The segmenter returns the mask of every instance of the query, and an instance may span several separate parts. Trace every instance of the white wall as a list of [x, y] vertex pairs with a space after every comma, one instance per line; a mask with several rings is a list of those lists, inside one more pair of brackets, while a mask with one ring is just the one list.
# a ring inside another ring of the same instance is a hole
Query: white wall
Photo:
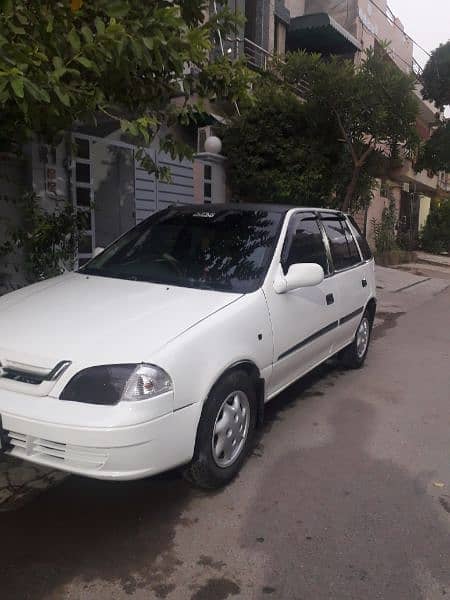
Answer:
[[292, 18], [303, 15], [305, 12], [305, 0], [285, 0], [285, 4], [286, 8], [290, 11], [290, 14], [291, 18]]

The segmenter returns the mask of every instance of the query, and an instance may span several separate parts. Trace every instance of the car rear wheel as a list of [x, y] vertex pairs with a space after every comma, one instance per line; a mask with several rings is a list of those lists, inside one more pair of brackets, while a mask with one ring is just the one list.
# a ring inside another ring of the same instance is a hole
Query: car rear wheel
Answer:
[[211, 489], [221, 487], [233, 479], [240, 469], [248, 453], [256, 422], [256, 398], [255, 387], [250, 377], [244, 371], [238, 370], [226, 374], [214, 387], [204, 405], [198, 428], [194, 458], [185, 472], [186, 478], [199, 487]]
[[372, 325], [370, 316], [367, 310], [366, 310], [358, 326], [353, 342], [339, 353], [339, 358], [342, 364], [347, 368], [355, 369], [359, 368], [363, 365], [367, 355], [370, 341]]

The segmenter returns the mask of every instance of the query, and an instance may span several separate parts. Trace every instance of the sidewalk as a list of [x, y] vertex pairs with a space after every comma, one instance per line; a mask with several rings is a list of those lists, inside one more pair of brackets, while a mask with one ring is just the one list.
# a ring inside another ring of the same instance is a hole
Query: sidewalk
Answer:
[[416, 253], [418, 261], [430, 264], [436, 264], [439, 266], [447, 266], [450, 270], [450, 256], [432, 254], [420, 251], [417, 251]]
[[436, 255], [423, 252], [416, 252], [417, 259], [416, 262], [400, 264], [396, 268], [420, 276], [443, 279], [450, 281], [450, 256]]
[[[382, 325], [387, 320], [391, 320], [426, 302], [436, 295], [450, 287], [450, 277], [442, 278], [433, 273], [433, 277], [421, 272], [413, 272], [409, 269], [404, 269], [405, 265], [401, 265], [395, 268], [376, 266], [377, 296], [378, 300], [377, 313], [375, 321], [375, 327]], [[448, 274], [450, 275], [450, 268]]]

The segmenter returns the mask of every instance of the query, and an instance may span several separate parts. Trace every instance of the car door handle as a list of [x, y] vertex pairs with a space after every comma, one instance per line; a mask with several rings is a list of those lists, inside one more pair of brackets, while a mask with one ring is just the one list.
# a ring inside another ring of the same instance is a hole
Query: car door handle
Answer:
[[364, 279], [362, 279], [362, 286], [363, 288], [367, 287], [367, 281], [364, 277]]
[[334, 303], [334, 295], [331, 293], [326, 295], [326, 301], [327, 305], [330, 305]]

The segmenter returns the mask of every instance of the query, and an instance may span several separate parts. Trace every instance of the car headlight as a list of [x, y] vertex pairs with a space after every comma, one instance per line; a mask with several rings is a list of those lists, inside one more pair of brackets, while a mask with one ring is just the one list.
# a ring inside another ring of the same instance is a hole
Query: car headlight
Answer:
[[61, 394], [60, 399], [92, 404], [113, 405], [117, 404], [121, 401], [138, 401], [152, 398], [172, 390], [173, 386], [170, 376], [162, 369], [154, 365], [142, 363], [143, 364], [124, 364], [96, 366], [85, 369], [76, 374], [68, 383]]

